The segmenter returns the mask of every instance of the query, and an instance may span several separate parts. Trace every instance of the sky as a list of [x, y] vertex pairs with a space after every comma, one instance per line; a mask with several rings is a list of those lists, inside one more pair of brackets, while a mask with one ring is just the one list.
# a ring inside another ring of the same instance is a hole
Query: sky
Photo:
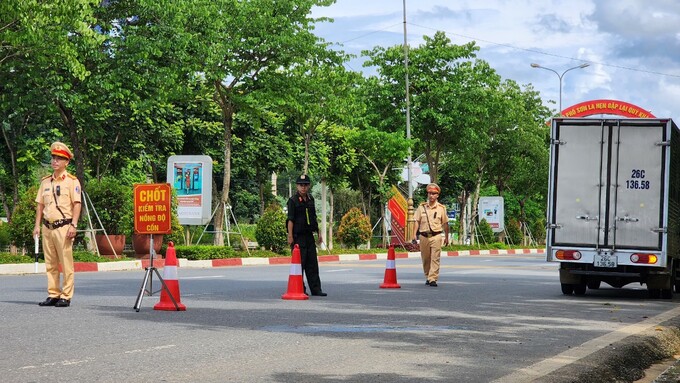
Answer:
[[[474, 40], [480, 48], [477, 57], [488, 62], [504, 79], [511, 79], [522, 85], [532, 85], [549, 108], [558, 111], [560, 80], [558, 75], [571, 68], [586, 63], [590, 64], [586, 68], [570, 70], [562, 76], [562, 109], [581, 102], [598, 99], [614, 99], [634, 104], [660, 118], [671, 117], [680, 125], [680, 0], [406, 0], [406, 39], [411, 46], [421, 45], [424, 36], [433, 36], [436, 31], [442, 31], [458, 46]], [[315, 33], [329, 42], [343, 44], [338, 48], [361, 57], [361, 51], [378, 46], [386, 47], [404, 44], [404, 0], [337, 0], [333, 6], [314, 8], [313, 17], [333, 17], [334, 22], [317, 23]], [[375, 73], [361, 65], [365, 58], [359, 57], [347, 63], [347, 68], [370, 75]], [[532, 62], [557, 72], [531, 67]]]

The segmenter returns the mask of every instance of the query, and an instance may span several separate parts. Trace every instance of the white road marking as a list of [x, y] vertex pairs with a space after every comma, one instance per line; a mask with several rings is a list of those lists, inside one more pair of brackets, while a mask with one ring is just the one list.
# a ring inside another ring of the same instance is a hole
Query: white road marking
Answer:
[[[19, 367], [18, 370], [36, 369], [43, 368], [49, 368], [57, 366], [69, 366], [80, 365], [92, 362], [97, 359], [93, 357], [88, 357], [88, 358], [77, 360], [67, 360], [55, 362], [50, 362], [39, 365], [31, 365]], [[142, 353], [156, 351], [176, 347], [176, 345], [173, 344], [169, 345], [164, 345], [156, 346], [144, 349], [129, 350], [123, 351], [123, 354], [129, 354]], [[99, 358], [107, 358], [107, 356], [105, 355]]]

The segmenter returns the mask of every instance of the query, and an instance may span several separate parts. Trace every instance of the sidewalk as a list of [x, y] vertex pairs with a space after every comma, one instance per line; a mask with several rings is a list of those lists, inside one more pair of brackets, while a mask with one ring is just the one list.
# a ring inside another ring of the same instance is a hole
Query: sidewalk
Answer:
[[[235, 266], [272, 265], [290, 264], [291, 257], [280, 257], [262, 258], [253, 257], [249, 258], [236, 258], [205, 260], [189, 260], [179, 257], [179, 267], [188, 268], [205, 268]], [[121, 271], [132, 270], [143, 270], [149, 266], [149, 260], [142, 260], [99, 262], [75, 262], [75, 272]], [[496, 255], [529, 254], [539, 254], [544, 253], [545, 249], [511, 249], [505, 250], [493, 249], [486, 250], [443, 251], [441, 256], [473, 256]], [[357, 261], [368, 260], [387, 260], [387, 253], [359, 253], [355, 254], [327, 255], [318, 255], [319, 262]], [[0, 275], [16, 275], [36, 273], [34, 262], [21, 264], [0, 264]], [[420, 258], [420, 252], [395, 253], [395, 258]], [[164, 259], [154, 259], [154, 266], [160, 268], [164, 266]], [[45, 273], [45, 263], [38, 263], [37, 273]]]

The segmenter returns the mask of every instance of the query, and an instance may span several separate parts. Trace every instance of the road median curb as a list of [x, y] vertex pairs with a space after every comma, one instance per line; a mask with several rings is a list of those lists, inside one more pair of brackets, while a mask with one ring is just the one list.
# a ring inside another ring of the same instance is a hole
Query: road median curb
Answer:
[[[261, 258], [252, 257], [248, 258], [236, 258], [205, 260], [189, 260], [178, 257], [179, 267], [192, 268], [231, 267], [238, 266], [271, 265], [290, 264], [290, 257], [283, 257]], [[142, 270], [149, 266], [149, 259], [106, 262], [75, 262], [75, 272], [117, 271]], [[473, 256], [506, 255], [537, 254], [544, 253], [544, 249], [494, 249], [486, 250], [443, 251], [441, 256]], [[320, 252], [319, 257], [319, 262], [347, 262], [369, 260], [387, 260], [387, 253], [365, 253], [332, 255]], [[23, 263], [21, 264], [0, 264], [0, 275], [18, 275], [35, 273], [35, 263]], [[420, 258], [420, 252], [400, 252], [395, 255], [397, 259], [404, 258]], [[154, 266], [160, 268], [164, 265], [164, 259], [154, 259]], [[39, 263], [37, 273], [45, 273], [45, 263]]]

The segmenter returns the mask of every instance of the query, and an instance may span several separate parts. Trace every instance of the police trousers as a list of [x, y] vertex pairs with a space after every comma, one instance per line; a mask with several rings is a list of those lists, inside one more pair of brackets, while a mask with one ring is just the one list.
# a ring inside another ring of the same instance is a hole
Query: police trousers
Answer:
[[[55, 229], [49, 229], [43, 224], [42, 231], [42, 245], [48, 282], [48, 296], [52, 298], [61, 298], [69, 300], [72, 298], [74, 289], [74, 265], [72, 249], [73, 240], [67, 237], [67, 233], [70, 226], [66, 225]], [[60, 265], [63, 271], [63, 287], [60, 281]]]
[[319, 271], [316, 244], [313, 233], [301, 234], [294, 238], [294, 244], [298, 244], [299, 246], [301, 258], [301, 265], [305, 276], [309, 285], [312, 294], [317, 293], [322, 291], [321, 287], [321, 283], [319, 275]]

